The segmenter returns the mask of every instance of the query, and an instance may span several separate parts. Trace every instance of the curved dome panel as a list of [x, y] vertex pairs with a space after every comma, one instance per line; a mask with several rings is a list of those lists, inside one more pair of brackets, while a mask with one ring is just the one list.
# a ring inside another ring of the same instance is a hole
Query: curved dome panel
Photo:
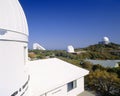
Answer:
[[105, 41], [109, 42], [109, 38], [108, 37], [104, 37], [103, 40], [104, 41]]
[[74, 53], [75, 51], [74, 52], [74, 47], [71, 45], [70, 44], [67, 48], [67, 52], [70, 53]]
[[25, 15], [24, 14], [23, 10], [21, 6], [18, 1], [19, 0], [2, 0], [2, 2], [0, 2], [0, 29], [2, 30], [6, 30], [19, 33], [22, 34], [28, 35], [28, 28]]

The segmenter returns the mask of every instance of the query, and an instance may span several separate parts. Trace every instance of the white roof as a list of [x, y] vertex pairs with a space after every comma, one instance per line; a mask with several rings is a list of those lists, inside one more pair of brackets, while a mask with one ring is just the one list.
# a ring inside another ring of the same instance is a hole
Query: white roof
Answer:
[[24, 14], [22, 7], [20, 5], [18, 0], [0, 0], [0, 30], [6, 30], [19, 33], [23, 34], [28, 35], [28, 28], [25, 15]]
[[53, 59], [47, 59], [32, 61], [28, 62], [29, 64], [29, 70], [31, 79], [30, 80], [30, 86], [28, 87], [32, 88], [31, 90], [32, 96], [36, 95], [40, 95], [44, 93], [54, 89], [55, 88], [59, 87], [67, 83], [80, 78], [81, 77], [82, 77], [88, 74], [90, 72], [82, 68], [80, 68], [71, 64], [56, 58], [51, 58]]

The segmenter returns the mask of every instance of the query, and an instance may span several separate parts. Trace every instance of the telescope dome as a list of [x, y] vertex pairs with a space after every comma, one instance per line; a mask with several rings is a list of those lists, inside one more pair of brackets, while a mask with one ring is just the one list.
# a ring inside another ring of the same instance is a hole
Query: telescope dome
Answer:
[[2, 35], [2, 37], [0, 37], [2, 39], [7, 40], [5, 39], [9, 40], [7, 39], [12, 40], [10, 39], [14, 40], [17, 40], [22, 41], [20, 40], [27, 41], [28, 31], [28, 26], [26, 21], [26, 17], [25, 16], [22, 8], [20, 4], [19, 5], [19, 0], [2, 0], [2, 2], [0, 2], [0, 13], [1, 11], [0, 18], [0, 35]]
[[74, 47], [71, 45], [70, 44], [67, 48], [67, 52], [70, 53], [74, 53], [75, 51], [74, 52]]
[[0, 77], [1, 75], [0, 84], [0, 96], [29, 96], [28, 87], [29, 78], [30, 78], [26, 67], [27, 67], [26, 63], [28, 60], [28, 28], [25, 15], [18, 0], [0, 0]]
[[109, 38], [107, 37], [103, 37], [103, 41], [105, 41], [109, 42]]

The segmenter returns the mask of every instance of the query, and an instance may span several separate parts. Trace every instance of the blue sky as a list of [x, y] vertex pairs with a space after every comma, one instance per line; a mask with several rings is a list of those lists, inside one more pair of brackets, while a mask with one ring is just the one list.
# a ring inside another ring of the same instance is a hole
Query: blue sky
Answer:
[[36, 42], [38, 43], [47, 49], [67, 49], [65, 48], [69, 45], [73, 45], [76, 49], [77, 48], [85, 47], [89, 45], [99, 43], [97, 42], [101, 41], [104, 36], [108, 36], [112, 42], [119, 43], [120, 45], [120, 0], [20, 0], [22, 6], [25, 12], [27, 19], [29, 27], [29, 47], [31, 48], [33, 43]]

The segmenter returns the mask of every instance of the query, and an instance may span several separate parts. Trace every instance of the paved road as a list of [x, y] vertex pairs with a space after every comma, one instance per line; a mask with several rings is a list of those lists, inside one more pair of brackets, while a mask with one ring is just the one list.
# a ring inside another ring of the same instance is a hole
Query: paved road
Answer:
[[97, 96], [91, 92], [87, 91], [84, 91], [84, 92], [78, 95], [79, 96]]

